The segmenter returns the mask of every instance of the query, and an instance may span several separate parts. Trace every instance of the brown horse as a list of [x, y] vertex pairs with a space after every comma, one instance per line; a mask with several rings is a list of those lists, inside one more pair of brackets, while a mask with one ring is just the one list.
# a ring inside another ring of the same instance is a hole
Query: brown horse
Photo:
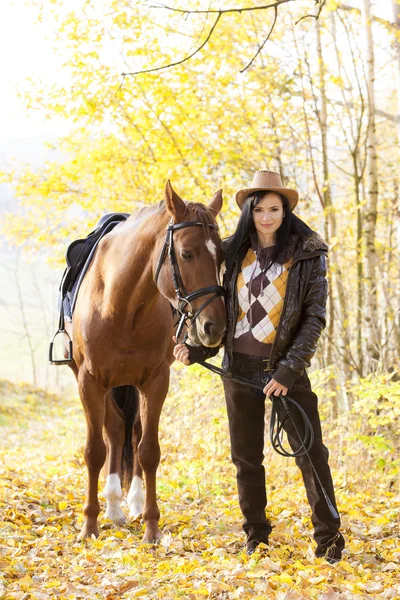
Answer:
[[[104, 427], [109, 453], [109, 472], [104, 492], [107, 502], [106, 516], [118, 523], [125, 520], [120, 504], [122, 497], [121, 478], [125, 444], [133, 450], [133, 472], [128, 473], [130, 488], [127, 500], [131, 516], [137, 518], [141, 513], [147, 527], [142, 541], [155, 542], [162, 536], [157, 523], [160, 515], [156, 499], [156, 473], [160, 458], [158, 427], [161, 410], [168, 390], [170, 366], [173, 361], [173, 317], [170, 302], [184, 318], [189, 316], [188, 335], [194, 342], [213, 347], [219, 345], [225, 332], [225, 308], [219, 284], [220, 240], [215, 218], [222, 206], [222, 193], [217, 191], [207, 208], [201, 204], [183, 202], [167, 181], [164, 201], [140, 211], [118, 225], [101, 240], [80, 288], [71, 325], [68, 329], [74, 345], [72, 368], [76, 377], [87, 423], [85, 455], [89, 478], [84, 512], [85, 520], [79, 537], [98, 536], [97, 518], [100, 510], [98, 499], [98, 478], [106, 458], [106, 447], [103, 437]], [[142, 470], [145, 478], [145, 495], [143, 491]]]

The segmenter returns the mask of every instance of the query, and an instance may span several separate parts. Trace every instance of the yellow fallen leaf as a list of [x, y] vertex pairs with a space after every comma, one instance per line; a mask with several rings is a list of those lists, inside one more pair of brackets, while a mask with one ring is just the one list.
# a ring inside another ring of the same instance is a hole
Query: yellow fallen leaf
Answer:
[[322, 582], [326, 580], [326, 577], [324, 576], [317, 576], [319, 577], [315, 577], [309, 578], [309, 582], [315, 585]]
[[247, 575], [248, 578], [252, 579], [265, 577], [266, 573], [264, 569], [262, 570], [261, 570], [253, 572], [248, 572]]
[[137, 587], [138, 583], [138, 581], [136, 580], [125, 581], [118, 589], [118, 593], [121, 594], [123, 594], [135, 587]]
[[149, 591], [149, 588], [143, 587], [137, 589], [130, 594], [130, 597], [138, 597], [146, 595]]
[[274, 576], [274, 577], [270, 579], [273, 579], [274, 581], [278, 581], [282, 583], [286, 583], [290, 585], [292, 585], [293, 582], [291, 577], [286, 573], [282, 573], [282, 574]]
[[119, 531], [118, 531], [114, 533], [115, 534], [113, 535], [119, 539], [124, 539], [125, 536], [123, 532]]
[[59, 511], [63, 511], [68, 507], [68, 503], [65, 501], [61, 501], [58, 503], [58, 507]]
[[346, 561], [342, 560], [340, 563], [340, 568], [344, 570], [348, 573], [352, 573], [351, 574], [354, 572], [354, 568]]
[[32, 585], [32, 578], [29, 576], [31, 575], [26, 575], [20, 579], [19, 578], [18, 584], [24, 587]]

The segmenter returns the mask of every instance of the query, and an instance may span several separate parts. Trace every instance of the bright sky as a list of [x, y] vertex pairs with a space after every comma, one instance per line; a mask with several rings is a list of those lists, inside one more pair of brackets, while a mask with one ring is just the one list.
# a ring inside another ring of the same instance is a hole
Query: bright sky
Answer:
[[[35, 9], [34, 4], [24, 0], [2, 0], [0, 8], [0, 66], [1, 95], [0, 100], [0, 144], [10, 139], [40, 136], [48, 134], [65, 134], [68, 129], [68, 124], [62, 120], [46, 121], [40, 112], [27, 114], [17, 95], [17, 86], [27, 77], [43, 77], [49, 84], [56, 78], [62, 77], [61, 64], [61, 59], [53, 54], [45, 37], [45, 28], [36, 24]], [[388, 19], [392, 19], [391, 0], [375, 0], [375, 7], [379, 6], [379, 16]], [[352, 0], [352, 5], [361, 7], [362, 0]], [[184, 6], [185, 2], [177, 0], [171, 4], [177, 6]], [[243, 6], [250, 5], [250, 0], [243, 0]], [[69, 5], [74, 4], [75, 0], [70, 0]], [[217, 0], [213, 4], [218, 7]], [[235, 1], [236, 7], [239, 2]]]
[[51, 123], [44, 120], [43, 115], [37, 112], [28, 116], [17, 94], [17, 85], [27, 77], [43, 76], [47, 81], [51, 81], [54, 73], [59, 71], [61, 60], [53, 55], [43, 34], [43, 29], [36, 24], [35, 12], [33, 4], [20, 0], [2, 0], [0, 8], [0, 55], [2, 59], [0, 63], [0, 79], [1, 85], [0, 108], [0, 143], [10, 139], [55, 133], [64, 133], [67, 129], [68, 125], [60, 120]]

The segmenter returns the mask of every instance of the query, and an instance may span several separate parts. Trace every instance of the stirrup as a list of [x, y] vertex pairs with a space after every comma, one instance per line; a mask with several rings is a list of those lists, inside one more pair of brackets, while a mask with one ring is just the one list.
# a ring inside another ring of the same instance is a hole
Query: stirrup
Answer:
[[[69, 364], [73, 362], [73, 346], [72, 341], [68, 332], [64, 329], [58, 329], [56, 333], [55, 333], [49, 346], [49, 363], [52, 365], [60, 365]], [[55, 360], [53, 357], [53, 347], [55, 338], [60, 334], [66, 334], [68, 338], [68, 357], [60, 360]]]

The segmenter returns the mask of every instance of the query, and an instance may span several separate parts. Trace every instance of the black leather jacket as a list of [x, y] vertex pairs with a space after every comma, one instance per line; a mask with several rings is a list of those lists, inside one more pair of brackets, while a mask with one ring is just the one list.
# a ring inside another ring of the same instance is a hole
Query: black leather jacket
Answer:
[[[328, 247], [321, 237], [297, 217], [292, 215], [294, 235], [301, 225], [302, 234], [297, 236], [297, 242], [294, 250], [292, 264], [289, 271], [283, 307], [271, 353], [270, 361], [267, 367], [273, 370], [273, 378], [290, 389], [297, 377], [302, 375], [305, 369], [310, 366], [311, 360], [316, 351], [319, 337], [326, 324], [326, 306], [327, 294], [326, 261]], [[236, 291], [236, 284], [241, 265], [237, 261], [230, 280], [224, 282], [226, 293], [227, 321], [226, 335], [223, 343], [225, 350], [222, 367], [225, 372], [232, 372], [233, 339], [238, 315], [238, 303]], [[196, 358], [204, 360], [216, 355], [220, 348], [193, 347], [189, 345], [189, 359], [195, 362]], [[222, 247], [227, 246], [224, 241]]]

